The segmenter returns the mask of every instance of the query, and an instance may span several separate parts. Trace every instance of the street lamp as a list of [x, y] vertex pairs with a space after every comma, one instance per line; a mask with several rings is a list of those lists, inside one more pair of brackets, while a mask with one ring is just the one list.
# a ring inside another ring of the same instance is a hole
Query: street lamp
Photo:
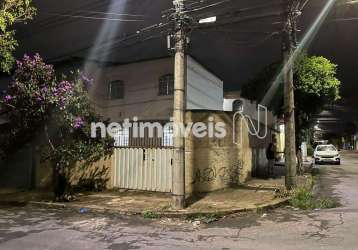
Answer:
[[215, 16], [211, 16], [213, 17], [210, 17], [202, 19], [199, 20], [199, 24], [203, 24], [214, 23], [217, 21], [217, 17]]

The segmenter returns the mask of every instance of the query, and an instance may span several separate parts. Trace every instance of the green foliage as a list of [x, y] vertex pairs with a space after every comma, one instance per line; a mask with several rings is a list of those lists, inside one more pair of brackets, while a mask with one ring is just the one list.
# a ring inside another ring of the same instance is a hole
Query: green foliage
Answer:
[[317, 98], [322, 98], [328, 102], [332, 102], [337, 100], [341, 97], [339, 95], [340, 81], [336, 77], [337, 65], [333, 64], [327, 59], [321, 56], [312, 56], [302, 55], [299, 59], [295, 66], [295, 83], [296, 91], [301, 92], [306, 95], [311, 96]]
[[333, 103], [340, 99], [339, 91], [341, 82], [336, 77], [337, 66], [324, 57], [318, 56], [312, 56], [310, 57], [305, 54], [298, 59], [295, 68], [294, 82], [295, 84], [295, 96], [296, 100], [295, 104], [296, 108], [296, 125], [301, 134], [303, 130], [308, 128], [310, 124], [310, 118], [315, 114], [320, 112], [324, 105]]
[[13, 66], [15, 59], [14, 61], [13, 53], [18, 45], [18, 43], [15, 37], [15, 31], [11, 29], [16, 23], [26, 23], [26, 21], [31, 20], [34, 15], [36, 11], [34, 7], [31, 6], [32, 2], [31, 0], [3, 0], [0, 6], [0, 70], [6, 72], [10, 72]]
[[159, 214], [153, 211], [146, 211], [142, 214], [143, 218], [148, 219], [157, 219], [161, 217]]
[[9, 72], [13, 65], [15, 60], [13, 56], [13, 53], [18, 45], [18, 44], [14, 37], [15, 32], [11, 31], [11, 32], [0, 33], [0, 69], [5, 72]]
[[322, 199], [318, 199], [317, 204], [318, 202], [318, 208], [325, 209], [335, 208], [339, 206], [339, 204], [334, 200], [330, 198], [324, 198]]
[[[305, 131], [309, 126], [312, 115], [317, 113], [327, 104], [333, 103], [339, 99], [340, 82], [336, 77], [337, 66], [322, 56], [310, 56], [303, 54], [296, 59], [294, 73], [296, 123], [298, 140], [299, 141], [301, 137], [305, 137]], [[242, 93], [243, 97], [260, 102], [270, 88], [273, 82], [281, 70], [282, 64], [275, 63], [268, 66], [242, 88]], [[283, 86], [281, 80], [280, 87], [268, 107], [277, 114], [282, 114], [283, 102]]]
[[83, 167], [87, 167], [102, 158], [111, 154], [112, 150], [111, 146], [112, 140], [108, 138], [90, 138], [90, 123], [95, 122], [102, 122], [101, 117], [97, 115], [91, 105], [87, 91], [92, 81], [79, 72], [69, 76], [56, 77], [53, 67], [44, 63], [39, 55], [31, 57], [25, 55], [22, 61], [18, 61], [16, 70], [11, 84], [0, 102], [0, 113], [5, 113], [10, 122], [7, 130], [0, 134], [0, 157], [2, 152], [3, 156], [9, 155], [17, 150], [20, 146], [30, 142], [34, 142], [43, 148], [42, 159], [50, 161], [57, 172], [64, 173], [69, 173], [71, 169], [80, 161]]
[[303, 210], [324, 209], [330, 208], [334, 208], [338, 206], [337, 202], [330, 198], [315, 199], [311, 191], [306, 188], [301, 187], [295, 190], [292, 197], [289, 202], [292, 206]]
[[299, 208], [305, 210], [311, 209], [315, 209], [316, 208], [316, 204], [314, 200], [313, 194], [311, 192], [304, 188], [300, 188], [296, 190], [295, 190], [294, 194], [290, 201], [290, 204], [294, 207]]

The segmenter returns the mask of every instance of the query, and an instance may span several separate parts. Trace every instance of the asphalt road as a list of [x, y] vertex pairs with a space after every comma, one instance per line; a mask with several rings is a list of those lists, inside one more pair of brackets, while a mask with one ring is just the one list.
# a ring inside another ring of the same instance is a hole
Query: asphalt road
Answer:
[[321, 174], [321, 182], [320, 195], [327, 196], [334, 196], [341, 204], [340, 208], [308, 212], [296, 211], [289, 208], [277, 209], [264, 215], [248, 214], [229, 217], [208, 225], [194, 225], [190, 222], [165, 219], [150, 220], [139, 217], [130, 217], [87, 213], [81, 214], [74, 211], [25, 207], [21, 208], [7, 207], [0, 208], [0, 249], [67, 249], [179, 249], [282, 249], [286, 250], [295, 249], [358, 249], [358, 154], [352, 154], [344, 153], [341, 166], [320, 166]]

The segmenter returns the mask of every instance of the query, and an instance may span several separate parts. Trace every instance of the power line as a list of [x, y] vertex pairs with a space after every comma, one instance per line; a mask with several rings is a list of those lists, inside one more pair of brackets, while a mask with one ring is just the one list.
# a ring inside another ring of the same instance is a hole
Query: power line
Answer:
[[[167, 33], [171, 34], [174, 27], [175, 18], [183, 18], [181, 17], [176, 17], [173, 8], [162, 12], [163, 13], [168, 13], [161, 18], [167, 18], [166, 23], [161, 23], [149, 26], [142, 29], [133, 34], [123, 36], [101, 43], [98, 48], [94, 48], [100, 55], [104, 50], [107, 55], [116, 48], [120, 48], [122, 46], [131, 46], [145, 41], [149, 38], [160, 37]], [[220, 15], [223, 21], [213, 24], [206, 25], [204, 24], [199, 24], [197, 17], [195, 17], [184, 15], [185, 20], [190, 30], [199, 29], [203, 30], [224, 27], [228, 25], [263, 20], [270, 18], [275, 18], [283, 16], [281, 11], [272, 12], [259, 15], [244, 16], [239, 18], [232, 16], [236, 13], [243, 13], [255, 10], [273, 7], [278, 5], [278, 3], [274, 3], [272, 4], [267, 4], [244, 8], [239, 9], [235, 11], [231, 10], [225, 13], [221, 13]], [[200, 10], [210, 9], [212, 6], [216, 6], [227, 3], [234, 0], [226, 0], [215, 3], [217, 5], [210, 4], [206, 6], [201, 6]], [[268, 32], [263, 40], [263, 42], [273, 37], [276, 33]], [[81, 53], [91, 48], [93, 46], [88, 46], [73, 53]], [[210, 1], [203, 1], [192, 3], [194, 2], [189, 3], [193, 6], [197, 6], [200, 4], [206, 3]], [[158, 36], [152, 34], [158, 32]], [[259, 33], [251, 33], [256, 35]], [[138, 42], [133, 40], [138, 39]], [[247, 34], [251, 34], [248, 31]]]
[[87, 10], [83, 10], [79, 12], [88, 13], [98, 14], [109, 15], [120, 16], [137, 17], [143, 17], [146, 15], [136, 14], [120, 13], [107, 12], [93, 11]]
[[88, 16], [79, 15], [61, 14], [51, 13], [46, 15], [60, 16], [63, 17], [67, 17], [81, 19], [98, 20], [114, 21], [125, 22], [141, 22], [145, 20], [141, 19], [131, 19], [113, 18], [100, 17]]
[[[36, 28], [31, 30], [32, 31], [22, 33], [20, 37], [18, 38], [24, 39], [28, 38], [32, 36], [50, 28], [57, 27], [65, 24], [74, 22], [75, 19], [66, 18], [57, 16], [50, 16], [50, 17], [42, 19], [37, 20], [38, 17], [35, 17], [34, 22], [30, 22], [32, 23], [30, 24]], [[95, 2], [91, 2], [93, 3], [83, 5], [79, 7], [75, 10], [71, 10], [65, 11], [61, 14], [74, 14], [78, 13], [81, 9], [93, 8], [97, 9], [105, 6], [105, 4], [102, 0], [98, 0]], [[44, 12], [40, 10], [40, 13]]]
[[[172, 23], [160, 23], [143, 28], [132, 34], [127, 35], [123, 35], [114, 39], [105, 41], [98, 46], [94, 48], [94, 54], [104, 53], [100, 51], [107, 50], [109, 54], [114, 48], [119, 48], [123, 45], [127, 47], [140, 43], [144, 41], [148, 41], [148, 38], [151, 37], [151, 41], [154, 37], [153, 32], [158, 33], [158, 37], [163, 36], [164, 32], [168, 34], [168, 30], [163, 30], [167, 27]], [[73, 51], [64, 56], [47, 59], [50, 61], [57, 61], [63, 58], [71, 57], [72, 55], [86, 52], [94, 46], [86, 46], [86, 47]], [[137, 41], [133, 41], [134, 39], [138, 39]], [[132, 40], [132, 43], [129, 42]]]

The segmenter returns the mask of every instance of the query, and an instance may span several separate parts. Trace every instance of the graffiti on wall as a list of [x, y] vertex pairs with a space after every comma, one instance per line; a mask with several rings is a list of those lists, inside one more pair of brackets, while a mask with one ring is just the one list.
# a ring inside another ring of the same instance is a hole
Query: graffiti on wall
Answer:
[[220, 168], [213, 167], [209, 168], [197, 169], [194, 174], [193, 184], [198, 183], [206, 183], [213, 182], [218, 180], [225, 183], [230, 184], [238, 184], [241, 171], [243, 167], [242, 161], [238, 161], [234, 166], [230, 167], [218, 167]]

